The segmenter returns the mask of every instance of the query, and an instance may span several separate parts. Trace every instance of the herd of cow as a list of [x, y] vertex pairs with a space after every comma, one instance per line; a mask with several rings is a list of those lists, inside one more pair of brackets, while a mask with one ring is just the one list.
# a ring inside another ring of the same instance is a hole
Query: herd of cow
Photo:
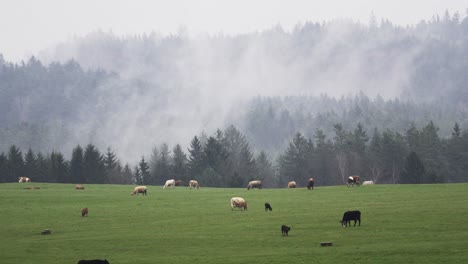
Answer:
[[[361, 221], [361, 211], [348, 211], [343, 214], [342, 220], [340, 222], [343, 227], [351, 226], [351, 221], [354, 221], [354, 225], [355, 227], [357, 222], [360, 227]], [[231, 209], [233, 210], [237, 208], [243, 210], [248, 210], [247, 201], [241, 197], [232, 197], [230, 201]], [[360, 177], [355, 175], [347, 178], [347, 187], [360, 186]], [[165, 189], [173, 189], [174, 187], [182, 184], [182, 182], [171, 179], [166, 181], [162, 188]], [[137, 194], [147, 195], [147, 186], [136, 186], [131, 193], [131, 195], [139, 195]], [[77, 264], [109, 264], [108, 260], [80, 260]], [[256, 188], [258, 189], [262, 189], [262, 181], [258, 180], [248, 182], [247, 189], [248, 190]], [[189, 189], [199, 189], [200, 187], [199, 183], [195, 180], [189, 180]], [[282, 236], [288, 236], [291, 227], [282, 224], [281, 229]], [[311, 178], [307, 182], [306, 188], [310, 190], [314, 188], [315, 179]], [[290, 181], [287, 185], [288, 188], [296, 188], [298, 184], [294, 181]], [[19, 177], [19, 183], [26, 182], [31, 182], [30, 178], [26, 177]], [[88, 216], [88, 208], [82, 208], [82, 217]], [[269, 203], [265, 203], [265, 211], [272, 211], [272, 207]], [[81, 190], [86, 189], [81, 184], [77, 184], [74, 189]], [[361, 185], [369, 185], [374, 184], [374, 181], [364, 181]]]

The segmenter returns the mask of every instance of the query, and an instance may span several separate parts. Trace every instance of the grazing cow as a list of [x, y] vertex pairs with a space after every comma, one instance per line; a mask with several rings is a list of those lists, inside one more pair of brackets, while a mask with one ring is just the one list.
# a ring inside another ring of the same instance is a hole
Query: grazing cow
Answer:
[[184, 182], [181, 180], [176, 180], [175, 182], [175, 186], [183, 186]]
[[195, 180], [191, 180], [190, 179], [189, 184], [190, 189], [194, 188], [199, 189], [199, 183]]
[[364, 185], [373, 185], [374, 183], [374, 181], [370, 180], [372, 181], [365, 181], [361, 184]]
[[288, 232], [292, 229], [291, 228], [285, 225], [282, 225], [281, 228], [282, 236], [288, 236]]
[[251, 181], [248, 183], [247, 190], [249, 190], [255, 188], [262, 189], [262, 181], [258, 180], [253, 180], [255, 181]]
[[296, 182], [294, 181], [290, 181], [288, 184], [288, 188], [296, 188]]
[[345, 212], [341, 221], [340, 222], [343, 227], [347, 227], [348, 225], [351, 226], [351, 222], [353, 219], [354, 223], [354, 227], [356, 224], [356, 222], [359, 222], [359, 226], [360, 226], [361, 220], [361, 212], [359, 211], [349, 211]]
[[243, 198], [239, 197], [235, 197], [231, 198], [231, 207], [233, 211], [234, 209], [235, 208], [239, 208], [245, 210], [247, 210], [247, 203]]
[[30, 178], [26, 177], [19, 177], [19, 181], [18, 182], [20, 183], [25, 182], [29, 182], [30, 183], [31, 182]]
[[359, 187], [359, 184], [360, 176], [355, 175], [353, 176], [349, 176], [347, 181], [347, 185], [348, 187], [351, 186], [358, 185]]
[[269, 211], [267, 210], [272, 211], [272, 208], [270, 204], [269, 203], [265, 203], [265, 211]]
[[171, 180], [167, 180], [164, 185], [163, 188], [164, 189], [168, 188], [169, 187], [174, 188], [175, 184], [175, 180], [173, 179], [169, 179]]
[[75, 187], [75, 189], [80, 190], [84, 190], [85, 189], [84, 186], [83, 186], [79, 184], [78, 183]]
[[136, 186], [131, 194], [132, 195], [136, 195], [134, 194], [138, 195], [140, 193], [143, 195], [147, 195], [147, 187], [145, 186]]
[[86, 216], [87, 218], [88, 214], [88, 208], [83, 208], [81, 212], [83, 218], [84, 217]]
[[106, 259], [104, 260], [95, 259], [93, 260], [81, 260], [77, 263], [80, 264], [109, 264], [109, 263]]
[[314, 182], [315, 182], [313, 178], [310, 178], [307, 183], [307, 189], [309, 190], [314, 188]]

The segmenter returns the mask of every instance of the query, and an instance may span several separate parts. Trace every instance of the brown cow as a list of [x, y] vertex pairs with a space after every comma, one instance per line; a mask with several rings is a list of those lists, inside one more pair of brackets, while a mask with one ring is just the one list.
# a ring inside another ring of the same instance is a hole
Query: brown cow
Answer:
[[19, 181], [18, 182], [20, 183], [25, 182], [29, 182], [30, 183], [31, 182], [30, 178], [26, 177], [19, 177]]
[[87, 218], [88, 214], [88, 208], [83, 208], [81, 213], [83, 218], [84, 217], [86, 216]]
[[315, 182], [313, 178], [310, 178], [308, 181], [307, 185], [307, 189], [310, 190], [310, 189], [314, 189], [314, 182]]
[[347, 182], [347, 186], [350, 187], [348, 186], [352, 186], [356, 185], [359, 186], [360, 182], [359, 183], [360, 177], [361, 176], [354, 175], [353, 176], [349, 176]]

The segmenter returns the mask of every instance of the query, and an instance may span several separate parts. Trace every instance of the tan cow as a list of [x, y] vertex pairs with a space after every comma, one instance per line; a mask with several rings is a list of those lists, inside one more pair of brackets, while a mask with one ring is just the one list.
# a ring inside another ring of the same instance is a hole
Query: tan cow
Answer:
[[297, 186], [295, 181], [290, 181], [288, 184], [288, 188], [296, 188], [296, 186]]
[[189, 184], [190, 189], [194, 188], [199, 189], [199, 183], [195, 180], [191, 180], [190, 179]]
[[238, 197], [232, 197], [230, 203], [231, 201], [231, 207], [233, 211], [234, 209], [235, 208], [239, 208], [243, 210], [247, 210], [247, 203], [244, 198]]
[[75, 187], [75, 189], [79, 190], [83, 190], [86, 188], [80, 184], [77, 184]]
[[31, 182], [30, 178], [26, 177], [19, 177], [19, 181], [18, 182], [20, 183], [25, 182], [29, 182], [30, 183]]
[[140, 193], [143, 195], [147, 195], [147, 187], [145, 186], [136, 186], [131, 194], [132, 195], [136, 195], [134, 194], [138, 195]]
[[248, 183], [247, 190], [249, 190], [255, 188], [262, 189], [262, 181], [258, 180], [253, 180], [255, 181], [251, 181]]

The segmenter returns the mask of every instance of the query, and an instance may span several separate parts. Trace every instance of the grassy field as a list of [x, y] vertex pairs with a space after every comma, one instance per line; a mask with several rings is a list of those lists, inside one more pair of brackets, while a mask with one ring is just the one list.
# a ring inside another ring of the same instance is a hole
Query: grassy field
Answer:
[[[74, 190], [74, 185], [35, 183], [9, 183], [0, 185], [0, 236], [1, 246], [0, 263], [41, 263], [56, 264], [75, 263], [80, 259], [107, 258], [111, 264], [126, 263], [217, 263], [400, 263], [468, 263], [468, 184], [420, 185], [381, 185], [354, 187], [339, 186], [331, 187], [318, 187], [314, 190], [298, 189], [269, 189], [257, 190], [214, 188], [191, 190], [186, 187], [177, 187], [173, 190], [164, 190], [159, 186], [148, 186], [148, 196], [130, 196], [133, 186], [115, 185], [85, 185], [85, 191]], [[362, 211], [362, 223], [360, 227], [341, 228], [339, 221], [345, 211], [356, 209]], [[231, 211], [229, 200], [234, 196], [244, 197], [248, 202], [248, 211]], [[292, 227], [288, 237], [282, 237], [280, 229], [282, 223]], [[269, 202], [273, 208], [272, 212], [264, 212], [264, 202]], [[82, 207], [89, 207], [89, 217], [81, 217]], [[332, 241], [334, 246], [321, 247], [319, 242]], [[51, 229], [52, 235], [40, 235], [43, 229]], [[30, 186], [41, 187], [35, 190], [23, 189]]]

